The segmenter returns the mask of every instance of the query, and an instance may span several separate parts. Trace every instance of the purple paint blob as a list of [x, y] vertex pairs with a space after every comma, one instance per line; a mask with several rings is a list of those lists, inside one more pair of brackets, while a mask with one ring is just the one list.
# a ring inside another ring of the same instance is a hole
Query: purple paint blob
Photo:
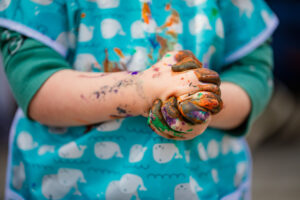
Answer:
[[188, 114], [186, 115], [189, 116], [191, 118], [193, 118], [199, 120], [206, 121], [209, 116], [209, 113], [208, 112], [200, 111], [193, 111]]
[[170, 127], [175, 124], [176, 124], [176, 119], [170, 117], [167, 112], [165, 107], [164, 109], [163, 107], [162, 112], [162, 113], [167, 123]]
[[140, 72], [136, 71], [131, 72], [131, 75], [136, 75]]

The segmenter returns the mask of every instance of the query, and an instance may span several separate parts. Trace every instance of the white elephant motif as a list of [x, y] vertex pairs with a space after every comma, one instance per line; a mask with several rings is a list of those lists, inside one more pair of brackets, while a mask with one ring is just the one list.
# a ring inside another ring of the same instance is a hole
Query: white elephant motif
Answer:
[[155, 144], [153, 147], [153, 156], [155, 161], [159, 163], [166, 163], [172, 160], [173, 158], [177, 159], [181, 159], [182, 157], [182, 156], [179, 152], [178, 148], [172, 143], [163, 143], [159, 144]]
[[91, 2], [96, 2], [99, 8], [103, 9], [114, 8], [119, 6], [120, 0], [87, 0]]
[[72, 194], [81, 196], [81, 193], [78, 188], [78, 182], [82, 183], [86, 183], [86, 181], [81, 171], [76, 169], [61, 168], [58, 170], [58, 174], [55, 174], [45, 175], [42, 180], [42, 192], [43, 196], [47, 199], [56, 200], [64, 198], [71, 190], [73, 187], [76, 191]]
[[74, 159], [82, 157], [82, 156], [84, 152], [87, 147], [88, 146], [83, 145], [79, 145], [79, 147], [75, 142], [71, 142], [69, 143], [64, 145], [59, 149], [58, 153], [61, 158], [65, 158]]
[[176, 185], [174, 193], [174, 200], [185, 200], [183, 199], [192, 200], [199, 200], [197, 193], [198, 192], [203, 190], [198, 184], [195, 179], [190, 176], [190, 182], [188, 183], [184, 183]]
[[112, 157], [123, 158], [123, 154], [121, 152], [120, 147], [117, 143], [113, 142], [97, 142], [99, 143], [95, 143], [94, 150], [94, 152], [97, 158], [105, 160], [111, 159]]
[[212, 30], [212, 28], [210, 24], [207, 16], [202, 14], [197, 14], [194, 18], [189, 21], [189, 29], [191, 34], [194, 35], [201, 33], [204, 30]]
[[125, 35], [125, 32], [124, 32], [120, 23], [120, 22], [114, 19], [108, 18], [109, 19], [104, 19], [101, 23], [101, 32], [104, 39], [109, 39], [114, 37], [118, 34], [121, 35]]
[[26, 178], [25, 170], [23, 162], [20, 162], [20, 164], [16, 166], [13, 167], [13, 171], [12, 184], [14, 188], [19, 190], [21, 189]]
[[208, 0], [183, 0], [186, 2], [187, 6], [191, 7], [199, 5], [206, 2]]
[[129, 162], [132, 163], [140, 162], [143, 158], [146, 150], [147, 150], [147, 147], [143, 147], [142, 145], [136, 144], [132, 146], [130, 150], [129, 157]]
[[231, 0], [234, 5], [239, 9], [240, 15], [241, 17], [244, 14], [246, 14], [247, 17], [250, 18], [254, 10], [254, 8], [253, 4], [251, 0]]
[[63, 32], [56, 38], [56, 42], [60, 44], [66, 48], [70, 48], [74, 49], [76, 46], [76, 37], [74, 33], [72, 32]]
[[85, 42], [90, 41], [93, 37], [94, 32], [93, 32], [95, 27], [91, 26], [87, 27], [85, 24], [81, 23], [79, 27], [79, 34], [78, 41], [81, 42]]
[[102, 68], [96, 59], [92, 54], [85, 53], [83, 54], [78, 54], [73, 65], [74, 68], [79, 71], [88, 72], [92, 71], [93, 66], [94, 67], [100, 69]]
[[27, 132], [24, 131], [20, 133], [17, 137], [17, 144], [18, 148], [25, 151], [34, 149], [35, 148], [38, 146], [38, 143], [33, 140], [32, 135]]
[[106, 132], [109, 131], [113, 131], [118, 130], [121, 126], [124, 119], [115, 119], [117, 120], [113, 120], [105, 122], [99, 125], [97, 128], [98, 131]]
[[146, 187], [144, 185], [142, 178], [134, 174], [131, 174], [127, 173], [129, 174], [125, 174], [121, 177], [120, 181], [114, 181], [110, 182], [106, 190], [105, 199], [108, 200], [120, 200], [118, 199], [127, 200], [131, 200], [134, 195], [136, 200], [140, 200], [138, 193], [138, 189], [140, 191], [147, 191]]
[[208, 157], [203, 144], [200, 142], [197, 147], [198, 151], [198, 153], [200, 160], [204, 161], [208, 160]]
[[53, 0], [30, 0], [38, 4], [43, 5], [49, 5], [53, 3]]
[[49, 152], [50, 153], [54, 153], [55, 149], [55, 146], [51, 145], [43, 145], [39, 148], [38, 153], [38, 155], [42, 156], [43, 155]]
[[0, 0], [0, 11], [3, 11], [8, 8], [11, 2], [11, 0]]
[[208, 144], [207, 150], [208, 152], [208, 156], [213, 159], [217, 157], [219, 154], [219, 146], [216, 140], [212, 139]]
[[145, 34], [143, 28], [143, 24], [140, 20], [136, 20], [138, 21], [133, 22], [131, 26], [131, 34], [132, 38], [138, 39], [143, 38], [145, 38]]

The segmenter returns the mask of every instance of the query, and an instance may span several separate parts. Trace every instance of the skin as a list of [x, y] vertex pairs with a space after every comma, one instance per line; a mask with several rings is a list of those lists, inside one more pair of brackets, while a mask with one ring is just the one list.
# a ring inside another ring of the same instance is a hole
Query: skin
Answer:
[[155, 99], [167, 100], [171, 96], [180, 96], [187, 93], [193, 93], [198, 92], [201, 84], [198, 79], [193, 70], [175, 73], [172, 70], [171, 66], [177, 63], [175, 59], [176, 52], [170, 52], [168, 56], [162, 59], [150, 68], [142, 72], [122, 72], [106, 73], [80, 72], [72, 70], [62, 70], [54, 74], [47, 80], [34, 97], [29, 107], [29, 116], [33, 119], [43, 124], [55, 126], [75, 126], [99, 123], [119, 117], [125, 117], [128, 115], [120, 115], [117, 109], [121, 105], [127, 105], [125, 109], [129, 116], [146, 115]]
[[[194, 87], [190, 87], [190, 82], [193, 85], [199, 86], [198, 78], [192, 70], [174, 75], [173, 69], [167, 68], [165, 64], [172, 66], [178, 62], [175, 59], [175, 53], [168, 53], [163, 59], [154, 66], [143, 73], [134, 74], [127, 72], [104, 73], [84, 72], [80, 72], [72, 70], [62, 70], [52, 75], [44, 84], [33, 98], [29, 107], [29, 116], [33, 119], [43, 124], [54, 126], [71, 126], [88, 125], [102, 122], [112, 119], [111, 115], [120, 115], [116, 107], [127, 105], [125, 109], [132, 116], [142, 115], [147, 116], [150, 108], [155, 99], [161, 99], [163, 102], [173, 96], [180, 96], [189, 93], [194, 93], [198, 92]], [[240, 125], [248, 117], [251, 107], [251, 102], [246, 92], [238, 86], [232, 83], [222, 82], [220, 86], [224, 108], [217, 114], [209, 117], [199, 132], [191, 137], [195, 137], [201, 133], [209, 126], [220, 129], [232, 129]], [[134, 84], [124, 87], [117, 93], [108, 93], [101, 101], [95, 98], [94, 92], [107, 85], [112, 87], [121, 81], [130, 78], [134, 80]], [[156, 79], [152, 78], [153, 74], [160, 72], [160, 74]], [[118, 116], [122, 118], [127, 116]]]
[[[201, 133], [203, 133], [198, 130], [205, 126], [210, 115], [218, 113], [222, 108], [223, 103], [220, 97], [220, 92], [219, 87], [220, 83], [220, 79], [217, 73], [211, 70], [202, 68], [202, 63], [196, 59], [196, 57], [189, 51], [180, 51], [175, 56], [176, 64], [172, 66], [172, 71], [180, 72], [194, 69], [194, 73], [202, 84], [199, 88], [201, 92], [199, 92], [192, 94], [186, 94], [179, 97], [178, 98], [172, 97], [162, 103], [160, 102], [156, 102], [151, 109], [148, 122], [151, 128], [160, 135], [166, 138], [172, 137], [181, 140], [191, 139]], [[159, 109], [157, 105], [161, 105]]]

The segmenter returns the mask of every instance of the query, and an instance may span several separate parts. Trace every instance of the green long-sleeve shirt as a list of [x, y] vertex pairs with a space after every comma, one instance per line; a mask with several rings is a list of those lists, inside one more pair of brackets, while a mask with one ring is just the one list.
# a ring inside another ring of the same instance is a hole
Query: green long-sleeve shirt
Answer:
[[[17, 102], [26, 115], [28, 112], [28, 107], [32, 99], [36, 93], [43, 84], [51, 75], [60, 70], [72, 68], [65, 59], [52, 49], [34, 39], [28, 38], [16, 32], [0, 28], [0, 45], [5, 71], [13, 93]], [[273, 89], [272, 66], [273, 68], [273, 54], [272, 49], [268, 41], [238, 61], [224, 68], [220, 73], [222, 81], [232, 82], [238, 85], [245, 90], [251, 99], [252, 109], [247, 121], [238, 128], [229, 132], [230, 134], [239, 135], [245, 134], [249, 129], [251, 125], [258, 116], [264, 109], [270, 99]]]

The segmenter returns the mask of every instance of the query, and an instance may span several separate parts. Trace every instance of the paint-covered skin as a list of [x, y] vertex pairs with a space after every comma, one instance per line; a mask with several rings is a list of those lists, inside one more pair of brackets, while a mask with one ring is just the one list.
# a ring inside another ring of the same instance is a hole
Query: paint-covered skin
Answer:
[[[177, 97], [171, 97], [167, 100], [162, 102], [157, 100], [153, 105], [150, 113], [148, 122], [151, 128], [157, 133], [165, 138], [183, 140], [192, 138], [195, 136], [189, 135], [189, 132], [194, 133], [193, 128], [197, 125], [206, 123], [211, 114], [216, 114], [222, 109], [223, 105], [222, 101], [220, 97], [221, 93], [219, 87], [221, 82], [218, 73], [208, 69], [202, 68], [202, 63], [195, 57], [191, 51], [186, 50], [177, 52], [174, 58], [177, 63], [172, 66], [172, 72], [181, 72], [189, 70], [194, 70], [194, 72], [201, 84], [197, 85], [199, 92], [192, 94], [187, 94]], [[167, 53], [165, 57], [169, 56]]]

